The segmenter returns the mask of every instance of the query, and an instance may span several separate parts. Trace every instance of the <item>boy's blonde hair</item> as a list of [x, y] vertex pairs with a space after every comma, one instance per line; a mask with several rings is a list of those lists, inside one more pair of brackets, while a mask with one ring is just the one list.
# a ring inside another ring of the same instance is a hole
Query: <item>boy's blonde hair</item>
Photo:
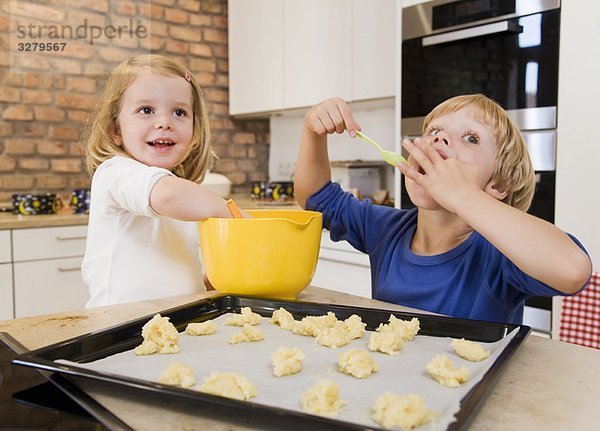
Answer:
[[503, 108], [492, 100], [482, 94], [473, 94], [453, 97], [441, 103], [432, 110], [426, 117], [423, 124], [423, 134], [425, 134], [429, 125], [434, 118], [452, 112], [471, 107], [478, 111], [481, 115], [481, 120], [491, 128], [496, 140], [496, 154], [494, 170], [491, 179], [495, 184], [495, 189], [508, 193], [502, 201], [507, 204], [523, 211], [527, 211], [531, 203], [535, 189], [535, 174], [526, 144], [520, 132]]
[[165, 56], [151, 54], [135, 56], [121, 63], [113, 70], [106, 83], [103, 96], [97, 105], [86, 134], [87, 147], [86, 166], [91, 176], [101, 163], [117, 155], [128, 156], [123, 147], [116, 144], [113, 137], [124, 93], [140, 73], [155, 73], [182, 77], [189, 81], [192, 89], [193, 131], [191, 143], [188, 153], [181, 163], [172, 169], [173, 173], [179, 177], [196, 182], [201, 182], [215, 157], [210, 145], [210, 133], [208, 117], [202, 91], [198, 83], [190, 72]]

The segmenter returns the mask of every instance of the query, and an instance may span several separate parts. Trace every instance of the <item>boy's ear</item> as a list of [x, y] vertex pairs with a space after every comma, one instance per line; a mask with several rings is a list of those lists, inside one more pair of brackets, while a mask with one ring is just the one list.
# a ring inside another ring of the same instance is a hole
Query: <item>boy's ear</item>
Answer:
[[485, 192], [489, 194], [496, 199], [501, 201], [508, 195], [508, 191], [501, 191], [496, 188], [496, 184], [494, 182], [490, 181], [486, 186], [484, 190], [485, 190]]

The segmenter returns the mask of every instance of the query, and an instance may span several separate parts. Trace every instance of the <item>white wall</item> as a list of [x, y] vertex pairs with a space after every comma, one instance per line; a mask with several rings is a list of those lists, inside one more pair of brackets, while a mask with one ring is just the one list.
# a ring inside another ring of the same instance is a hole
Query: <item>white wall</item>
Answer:
[[[303, 118], [306, 111], [302, 110], [271, 117], [270, 122], [271, 140], [269, 164], [269, 176], [271, 181], [281, 181], [290, 180], [298, 150], [303, 123]], [[351, 104], [354, 117], [362, 127], [363, 132], [380, 144], [384, 148], [393, 150], [395, 142], [395, 119], [394, 102], [391, 98], [389, 101]], [[335, 134], [329, 136], [329, 156], [331, 161], [350, 160], [381, 160], [379, 153], [373, 146], [357, 138], [352, 140], [347, 133], [340, 135]]]
[[598, 42], [600, 44], [600, 3], [596, 0], [562, 0], [561, 9], [561, 35], [559, 79], [557, 165], [556, 204], [556, 225], [578, 237], [590, 253], [595, 271], [600, 271], [600, 92], [600, 63]]

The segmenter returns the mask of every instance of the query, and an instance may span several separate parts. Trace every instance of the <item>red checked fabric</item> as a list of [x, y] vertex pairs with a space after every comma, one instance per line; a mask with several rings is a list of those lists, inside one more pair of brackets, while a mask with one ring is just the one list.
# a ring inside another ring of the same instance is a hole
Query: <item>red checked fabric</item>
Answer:
[[593, 273], [592, 277], [588, 285], [580, 292], [573, 296], [563, 298], [559, 339], [568, 342], [594, 348], [600, 349], [600, 273]]

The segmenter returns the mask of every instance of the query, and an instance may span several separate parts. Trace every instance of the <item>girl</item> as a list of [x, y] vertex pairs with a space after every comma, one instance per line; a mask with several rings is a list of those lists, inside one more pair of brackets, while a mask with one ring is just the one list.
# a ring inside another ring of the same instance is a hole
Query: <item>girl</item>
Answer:
[[370, 255], [373, 298], [457, 317], [502, 322], [522, 323], [524, 300], [531, 296], [572, 294], [583, 288], [591, 274], [591, 262], [580, 243], [553, 225], [526, 213], [534, 193], [535, 176], [524, 140], [504, 109], [483, 95], [466, 95], [453, 98], [441, 103], [425, 118], [422, 138], [402, 141], [409, 154], [408, 165], [397, 164], [405, 178], [407, 191], [417, 209], [405, 211], [360, 202], [331, 181], [327, 150], [327, 134], [348, 130], [352, 137], [361, 127], [354, 119], [347, 104], [340, 98], [329, 99], [311, 108], [306, 115], [295, 175], [295, 196], [305, 208], [323, 212], [323, 225], [328, 228], [333, 240], [346, 240], [359, 250]]
[[205, 105], [200, 87], [190, 72], [167, 58], [157, 55], [144, 55], [131, 58], [117, 66], [108, 79], [103, 97], [98, 105], [88, 134], [86, 164], [92, 177], [89, 223], [86, 251], [82, 267], [83, 278], [91, 293], [86, 308], [197, 292], [202, 290], [202, 269], [198, 254], [198, 235], [195, 221], [211, 217], [231, 217], [224, 200], [200, 185], [214, 157], [209, 142], [209, 124]]

